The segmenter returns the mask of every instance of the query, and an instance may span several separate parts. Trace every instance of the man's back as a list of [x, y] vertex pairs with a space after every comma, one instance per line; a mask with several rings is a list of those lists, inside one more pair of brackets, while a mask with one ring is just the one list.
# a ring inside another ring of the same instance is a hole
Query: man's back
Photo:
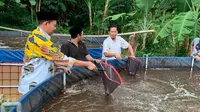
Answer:
[[58, 51], [58, 50], [54, 45], [52, 41], [47, 37], [45, 37], [45, 36], [38, 28], [36, 29], [28, 36], [25, 48], [25, 58], [30, 58], [28, 59], [35, 58], [44, 58], [50, 60], [53, 58], [48, 55], [43, 54], [41, 50], [41, 47], [44, 45], [48, 47], [52, 52], [53, 53], [57, 53]]

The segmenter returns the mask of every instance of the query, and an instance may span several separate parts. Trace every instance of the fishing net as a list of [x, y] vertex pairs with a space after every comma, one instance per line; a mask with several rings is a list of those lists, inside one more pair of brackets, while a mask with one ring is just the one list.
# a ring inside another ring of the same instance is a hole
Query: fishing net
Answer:
[[121, 77], [121, 76], [113, 66], [109, 64], [102, 62], [100, 62], [100, 64], [102, 68], [104, 73], [102, 77], [103, 82], [105, 91], [105, 94], [108, 95], [112, 93], [117, 87], [123, 83], [123, 81]]

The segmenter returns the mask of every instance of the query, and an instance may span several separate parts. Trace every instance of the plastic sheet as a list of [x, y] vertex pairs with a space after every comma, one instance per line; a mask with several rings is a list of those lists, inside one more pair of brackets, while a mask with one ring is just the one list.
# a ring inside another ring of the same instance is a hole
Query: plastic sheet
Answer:
[[[24, 52], [23, 50], [0, 50], [0, 63], [19, 63], [23, 62]], [[101, 58], [102, 49], [100, 48], [90, 48], [92, 49], [88, 49], [89, 54], [94, 58], [99, 59], [97, 58]]]
[[[17, 101], [21, 103], [22, 107], [22, 112], [34, 112], [36, 111], [49, 100], [54, 97], [58, 94], [63, 90], [63, 72], [59, 73], [57, 73], [57, 74], [41, 83], [37, 86], [31, 90], [26, 94], [21, 97], [21, 98]], [[15, 112], [16, 110], [17, 109], [13, 108], [8, 112]]]
[[[169, 57], [158, 56], [156, 57], [148, 57], [148, 68], [166, 68], [183, 69], [190, 69], [192, 65], [192, 57], [173, 57], [175, 56]], [[0, 50], [0, 63], [18, 63], [23, 62], [24, 53], [23, 50]], [[91, 48], [89, 49], [88, 50], [89, 54], [94, 58], [100, 58], [102, 55], [102, 48]], [[116, 59], [112, 60], [107, 60], [107, 63], [109, 63], [113, 65], [116, 69], [124, 68], [125, 62], [124, 60], [119, 60]], [[144, 68], [146, 63], [146, 58], [144, 57], [136, 57], [142, 61], [142, 65], [141, 68]], [[200, 61], [194, 61], [194, 70], [199, 69], [200, 69]]]
[[0, 50], [0, 62], [3, 63], [18, 63], [23, 62], [24, 52], [23, 50]]

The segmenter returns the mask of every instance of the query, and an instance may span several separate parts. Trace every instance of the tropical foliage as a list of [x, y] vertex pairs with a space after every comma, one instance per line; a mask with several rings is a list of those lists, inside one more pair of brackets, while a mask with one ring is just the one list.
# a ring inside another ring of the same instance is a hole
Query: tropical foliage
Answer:
[[108, 29], [106, 28], [111, 24], [117, 24], [119, 32], [125, 32], [143, 30], [148, 30], [153, 29], [157, 32], [153, 34], [140, 34], [138, 40], [139, 45], [137, 51], [137, 55], [149, 54], [150, 55], [169, 55], [186, 56], [189, 51], [190, 44], [193, 38], [197, 36], [200, 32], [200, 24], [199, 19], [200, 0], [124, 0], [59, 0], [0, 0], [0, 25], [9, 27], [22, 29], [27, 30], [31, 30], [35, 27], [37, 23], [36, 16], [36, 12], [41, 11], [55, 11], [61, 13], [58, 22], [58, 28], [57, 32], [62, 33], [67, 33], [70, 26], [78, 24], [84, 28], [86, 34], [107, 34]]

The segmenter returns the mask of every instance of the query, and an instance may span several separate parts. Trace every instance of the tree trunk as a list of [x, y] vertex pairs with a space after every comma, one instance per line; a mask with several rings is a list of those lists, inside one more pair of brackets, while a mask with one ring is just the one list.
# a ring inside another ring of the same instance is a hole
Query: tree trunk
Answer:
[[129, 44], [132, 46], [133, 50], [133, 51], [135, 54], [138, 46], [138, 34], [132, 34], [134, 35], [130, 35], [129, 40]]
[[192, 47], [191, 49], [192, 45], [192, 41], [193, 40], [189, 39], [189, 43], [187, 52], [187, 56], [191, 56], [192, 52]]
[[190, 46], [189, 42], [189, 38], [186, 36], [185, 36], [183, 41], [181, 45], [181, 43], [176, 44], [178, 45], [177, 50], [177, 54], [175, 55], [180, 56], [187, 56], [188, 54], [188, 48], [190, 48], [189, 44]]
[[89, 3], [88, 4], [89, 14], [90, 26], [90, 27], [89, 31], [92, 32], [92, 26], [93, 28], [92, 19], [92, 11], [91, 6], [92, 4], [90, 0], [88, 1]]
[[147, 33], [144, 33], [143, 36], [145, 37], [143, 37], [142, 50], [145, 49], [146, 43]]
[[85, 2], [87, 5], [89, 13], [89, 18], [90, 26], [89, 31], [92, 32], [93, 23], [92, 22], [92, 8], [91, 10], [92, 4], [92, 0], [85, 0]]
[[41, 0], [37, 0], [36, 7], [36, 12], [40, 12], [41, 2]]
[[102, 19], [102, 25], [104, 23], [104, 19], [106, 16], [108, 7], [109, 1], [110, 0], [106, 0], [105, 5], [105, 6]]

